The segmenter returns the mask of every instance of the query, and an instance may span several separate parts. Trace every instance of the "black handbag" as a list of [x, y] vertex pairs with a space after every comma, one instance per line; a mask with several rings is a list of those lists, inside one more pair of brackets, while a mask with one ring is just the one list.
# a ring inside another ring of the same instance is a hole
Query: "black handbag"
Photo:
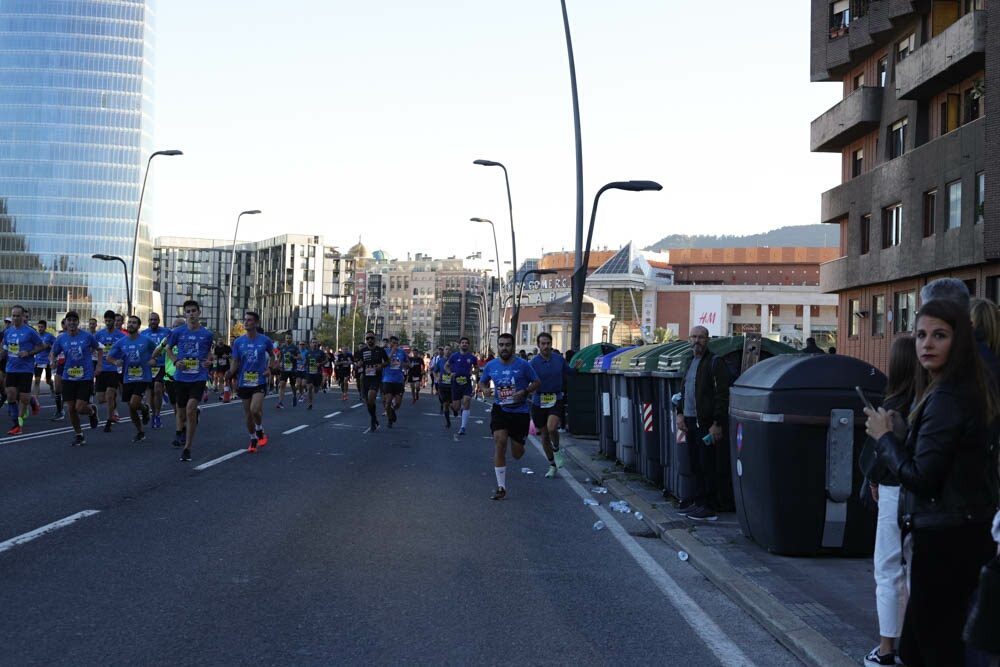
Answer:
[[963, 637], [968, 646], [989, 654], [1000, 656], [1000, 585], [1000, 554], [986, 564], [981, 570], [980, 577], [975, 599], [964, 629]]

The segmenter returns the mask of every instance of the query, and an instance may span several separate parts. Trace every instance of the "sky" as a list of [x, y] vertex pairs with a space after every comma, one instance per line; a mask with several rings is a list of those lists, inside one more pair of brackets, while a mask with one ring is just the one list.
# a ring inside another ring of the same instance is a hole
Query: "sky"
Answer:
[[[344, 251], [359, 240], [398, 259], [420, 252], [439, 258], [494, 253], [490, 225], [468, 222], [473, 216], [494, 220], [502, 262], [511, 259], [511, 228], [502, 169], [472, 165], [477, 157], [504, 163], [509, 173], [518, 260], [575, 247], [576, 165], [568, 59], [560, 3], [555, 0], [383, 0], [379, 3], [336, 0], [242, 0], [238, 3], [185, 0], [157, 0], [155, 4], [155, 149], [181, 149], [184, 156], [156, 158], [150, 171], [152, 235], [232, 239], [239, 211], [260, 208], [262, 215], [242, 216], [237, 238], [253, 242], [286, 233], [315, 234]], [[670, 234], [751, 234], [781, 227], [819, 222], [820, 193], [839, 184], [840, 155], [809, 153], [809, 123], [841, 99], [841, 85], [809, 81], [809, 2], [773, 0], [758, 3], [661, 0], [566, 0], [575, 57], [582, 131], [584, 222], [589, 223], [594, 195], [605, 182], [652, 179], [663, 185], [662, 192], [604, 192], [596, 216], [593, 247], [647, 246]]]

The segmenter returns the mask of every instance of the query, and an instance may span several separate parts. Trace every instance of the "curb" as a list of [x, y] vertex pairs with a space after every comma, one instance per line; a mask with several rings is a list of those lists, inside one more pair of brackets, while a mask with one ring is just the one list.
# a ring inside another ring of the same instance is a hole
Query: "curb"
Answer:
[[818, 667], [852, 667], [858, 664], [774, 597], [741, 574], [712, 549], [702, 543], [685, 529], [664, 529], [662, 524], [673, 521], [626, 486], [613, 478], [607, 478], [600, 468], [583, 452], [578, 453], [576, 445], [563, 449], [594, 481], [598, 481], [620, 500], [624, 500], [643, 514], [643, 521], [657, 536], [674, 550], [687, 552], [691, 564], [725, 594], [764, 627], [775, 639], [806, 664]]

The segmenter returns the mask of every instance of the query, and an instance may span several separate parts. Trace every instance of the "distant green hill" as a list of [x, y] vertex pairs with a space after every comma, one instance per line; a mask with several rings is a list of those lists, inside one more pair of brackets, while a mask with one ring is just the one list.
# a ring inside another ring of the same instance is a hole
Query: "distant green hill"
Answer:
[[644, 250], [657, 251], [688, 248], [702, 249], [707, 248], [770, 247], [832, 247], [839, 246], [839, 226], [824, 224], [805, 225], [784, 227], [763, 233], [743, 236], [729, 235], [720, 236], [702, 235], [671, 235], [648, 247]]

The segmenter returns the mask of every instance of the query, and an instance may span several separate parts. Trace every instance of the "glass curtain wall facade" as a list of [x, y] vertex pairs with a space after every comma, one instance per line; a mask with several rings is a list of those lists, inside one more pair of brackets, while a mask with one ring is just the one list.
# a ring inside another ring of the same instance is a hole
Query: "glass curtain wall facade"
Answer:
[[[152, 76], [153, 0], [3, 0], [0, 4], [0, 309], [19, 303], [30, 310], [32, 322], [40, 318], [55, 320], [69, 309], [77, 309], [84, 318], [110, 308], [123, 313], [127, 307], [125, 271], [122, 262], [92, 259], [93, 253], [121, 257], [130, 269], [144, 161], [152, 152]], [[145, 319], [151, 304], [152, 246], [146, 221], [152, 187], [147, 187], [136, 262], [134, 309]]]

